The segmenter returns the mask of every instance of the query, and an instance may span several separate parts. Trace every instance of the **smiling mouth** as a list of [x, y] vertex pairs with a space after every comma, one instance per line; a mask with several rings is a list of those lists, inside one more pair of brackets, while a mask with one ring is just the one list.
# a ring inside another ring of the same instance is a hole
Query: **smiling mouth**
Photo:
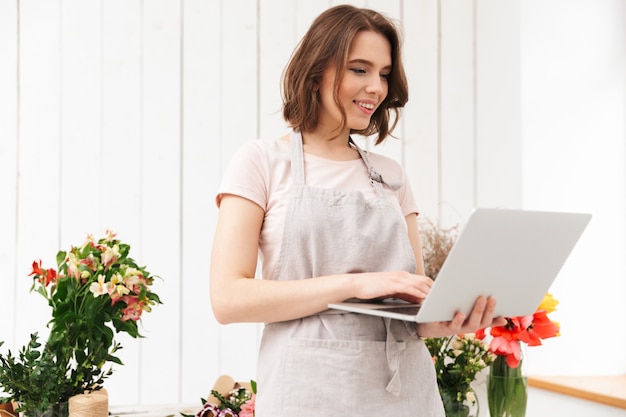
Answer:
[[355, 105], [356, 104], [359, 106], [369, 110], [373, 110], [375, 107], [375, 105], [370, 103], [366, 103], [357, 101], [355, 101]]

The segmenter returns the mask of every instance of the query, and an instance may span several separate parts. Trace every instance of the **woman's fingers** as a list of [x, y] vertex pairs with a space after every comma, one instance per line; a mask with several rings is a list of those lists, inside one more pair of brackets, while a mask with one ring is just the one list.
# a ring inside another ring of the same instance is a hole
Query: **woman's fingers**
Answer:
[[493, 316], [496, 306], [496, 300], [491, 297], [486, 298], [481, 296], [477, 298], [471, 313], [467, 321], [465, 322], [463, 327], [465, 332], [474, 332], [481, 328], [489, 327], [493, 320]]
[[456, 313], [452, 320], [448, 322], [430, 323], [422, 323], [418, 324], [418, 334], [427, 337], [443, 337], [456, 334], [473, 333], [482, 328], [501, 325], [505, 324], [507, 320], [501, 317], [495, 318], [493, 316], [495, 312], [496, 304], [496, 299], [489, 297], [478, 297], [468, 317], [462, 313]]

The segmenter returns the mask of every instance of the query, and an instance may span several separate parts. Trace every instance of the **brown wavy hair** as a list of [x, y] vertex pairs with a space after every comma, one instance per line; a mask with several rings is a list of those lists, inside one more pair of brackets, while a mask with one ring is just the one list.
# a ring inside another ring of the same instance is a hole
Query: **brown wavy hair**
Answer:
[[[388, 79], [388, 94], [372, 116], [368, 127], [363, 130], [354, 130], [350, 132], [365, 135], [378, 134], [375, 144], [382, 143], [395, 127], [400, 117], [400, 109], [408, 102], [408, 85], [401, 57], [401, 40], [399, 31], [391, 19], [373, 10], [354, 7], [349, 5], [341, 5], [330, 8], [317, 17], [295, 50], [283, 74], [283, 117], [291, 127], [305, 132], [315, 129], [318, 124], [318, 116], [321, 103], [318, 90], [325, 70], [330, 67], [341, 69], [346, 67], [349, 49], [356, 35], [363, 31], [372, 31], [385, 37], [390, 42], [392, 67]], [[338, 98], [338, 89], [344, 75], [343, 71], [336, 71], [335, 82], [334, 99], [342, 115], [342, 129], [346, 124], [346, 113]], [[391, 123], [390, 118], [392, 111], [395, 117]]]

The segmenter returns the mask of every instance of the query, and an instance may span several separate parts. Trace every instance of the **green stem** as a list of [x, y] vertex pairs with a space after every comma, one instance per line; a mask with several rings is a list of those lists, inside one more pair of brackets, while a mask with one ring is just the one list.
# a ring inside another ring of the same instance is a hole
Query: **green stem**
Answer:
[[522, 374], [522, 364], [521, 360], [517, 368], [512, 368], [507, 365], [505, 356], [498, 356], [490, 367], [490, 371], [487, 390], [488, 398], [488, 403], [491, 417], [524, 417], [526, 412], [527, 394], [526, 383], [526, 379]]

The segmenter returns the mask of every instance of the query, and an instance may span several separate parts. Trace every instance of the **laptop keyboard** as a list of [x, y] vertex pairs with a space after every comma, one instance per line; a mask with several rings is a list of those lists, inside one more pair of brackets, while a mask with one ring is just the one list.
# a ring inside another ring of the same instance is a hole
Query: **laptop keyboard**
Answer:
[[420, 306], [414, 306], [412, 307], [393, 307], [377, 308], [376, 310], [380, 311], [391, 312], [401, 314], [412, 315], [416, 315], [419, 310]]

